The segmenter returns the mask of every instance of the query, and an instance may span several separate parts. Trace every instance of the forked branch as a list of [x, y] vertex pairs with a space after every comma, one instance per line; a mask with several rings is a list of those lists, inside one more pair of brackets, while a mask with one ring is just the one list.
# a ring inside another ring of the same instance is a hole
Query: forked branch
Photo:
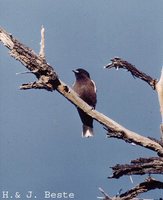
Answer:
[[161, 138], [163, 141], [163, 69], [162, 67], [161, 75], [159, 81], [157, 79], [153, 79], [151, 76], [147, 75], [136, 68], [135, 66], [128, 62], [120, 58], [116, 57], [112, 59], [111, 58], [111, 63], [108, 64], [104, 67], [109, 69], [114, 68], [118, 69], [120, 68], [125, 69], [131, 73], [134, 78], [138, 78], [148, 83], [153, 89], [157, 91], [159, 103], [160, 105], [161, 119], [162, 119], [160, 127], [161, 134]]
[[40, 89], [45, 89], [49, 91], [57, 90], [61, 94], [71, 102], [71, 103], [80, 108], [89, 115], [104, 126], [111, 134], [111, 136], [114, 132], [114, 137], [120, 138], [128, 142], [132, 142], [139, 145], [152, 150], [156, 152], [161, 156], [163, 156], [163, 147], [158, 143], [146, 137], [140, 135], [134, 132], [127, 129], [121, 125], [111, 119], [107, 117], [103, 114], [95, 110], [81, 99], [78, 96], [69, 86], [64, 83], [59, 79], [57, 74], [51, 66], [47, 63], [45, 59], [38, 55], [32, 50], [24, 45], [14, 38], [11, 34], [7, 33], [4, 29], [0, 29], [0, 40], [10, 51], [10, 55], [21, 62], [29, 71], [35, 75], [38, 80], [37, 82], [24, 84], [21, 87], [21, 89], [33, 89], [31, 88]]
[[107, 195], [105, 195], [103, 194], [107, 194], [102, 190], [103, 191], [99, 190], [101, 191], [104, 196], [103, 200], [129, 200], [133, 199], [139, 195], [139, 194], [147, 192], [151, 190], [158, 189], [163, 189], [163, 182], [158, 181], [155, 179], [150, 177], [148, 178], [143, 182], [139, 184], [133, 188], [124, 193], [121, 194], [117, 196], [112, 197], [112, 198]]
[[[45, 57], [45, 53], [44, 46], [45, 48], [44, 33], [44, 29], [42, 29], [42, 34], [41, 47], [39, 55], [38, 55], [31, 49], [27, 47], [14, 38], [11, 34], [7, 33], [4, 29], [0, 28], [0, 40], [10, 51], [10, 55], [21, 62], [29, 71], [29, 72], [34, 74], [38, 80], [32, 83], [23, 84], [20, 88], [25, 90], [26, 89], [44, 89], [50, 91], [56, 90], [71, 102], [71, 103], [80, 108], [89, 115], [104, 126], [108, 133], [107, 133], [109, 137], [114, 137], [119, 138], [127, 142], [136, 144], [152, 150], [158, 153], [158, 155], [163, 156], [163, 149], [162, 145], [158, 142], [146, 137], [140, 135], [134, 132], [127, 129], [121, 125], [97, 111], [93, 109], [81, 99], [78, 96], [71, 88], [60, 80], [57, 74], [54, 70], [52, 66], [47, 63]], [[127, 200], [131, 199], [135, 197], [139, 194], [156, 188], [163, 189], [163, 183], [155, 180], [156, 179], [149, 178], [149, 179], [123, 194], [112, 198], [107, 195], [101, 188], [101, 191], [104, 196], [104, 200]], [[146, 81], [154, 90], [155, 90], [157, 81], [143, 73], [134, 68], [126, 61], [119, 60], [116, 58], [113, 63], [111, 67], [115, 67], [125, 68], [131, 71], [132, 75]], [[140, 164], [145, 169], [149, 163], [145, 162]], [[158, 168], [158, 170], [161, 170], [158, 163], [154, 163]], [[112, 176], [119, 176], [125, 172], [120, 172], [120, 173]], [[162, 158], [158, 159], [162, 162]], [[132, 173], [129, 171], [128, 175]]]
[[0, 40], [10, 51], [10, 55], [14, 58], [22, 63], [29, 71], [35, 75], [38, 80], [37, 82], [24, 84], [21, 87], [21, 89], [29, 89], [33, 88], [37, 89], [47, 89], [45, 90], [51, 91], [55, 89], [60, 83], [57, 75], [53, 68], [46, 62], [44, 58], [42, 58], [42, 55], [38, 56], [34, 51], [23, 44], [21, 43], [10, 34], [5, 31], [4, 29], [0, 29]]

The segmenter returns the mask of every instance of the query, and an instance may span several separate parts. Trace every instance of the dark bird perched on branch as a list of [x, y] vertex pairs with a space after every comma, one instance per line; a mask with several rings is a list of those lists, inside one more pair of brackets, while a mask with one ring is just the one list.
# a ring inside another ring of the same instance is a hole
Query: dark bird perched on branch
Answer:
[[[78, 94], [81, 99], [82, 99], [94, 109], [96, 105], [97, 100], [96, 99], [96, 87], [94, 81], [92, 81], [89, 74], [86, 70], [79, 68], [75, 70], [73, 70], [76, 78], [76, 80], [73, 86], [73, 90]], [[83, 129], [82, 136], [85, 137], [90, 137], [94, 135], [93, 132], [93, 118], [87, 114], [79, 108], [77, 108], [79, 115], [83, 124]]]

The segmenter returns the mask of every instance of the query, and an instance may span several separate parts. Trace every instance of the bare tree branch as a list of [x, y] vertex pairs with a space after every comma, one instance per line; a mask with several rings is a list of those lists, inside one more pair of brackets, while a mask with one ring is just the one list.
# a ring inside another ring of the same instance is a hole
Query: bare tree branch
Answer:
[[41, 38], [40, 47], [40, 51], [39, 56], [43, 58], [44, 60], [45, 58], [45, 30], [43, 26], [41, 28]]
[[[93, 109], [81, 99], [78, 96], [71, 88], [60, 80], [57, 74], [52, 67], [46, 61], [45, 57], [45, 53], [44, 28], [42, 28], [41, 37], [41, 46], [39, 56], [31, 49], [27, 47], [14, 38], [11, 34], [7, 33], [4, 29], [0, 28], [0, 40], [10, 51], [10, 55], [21, 62], [29, 71], [29, 72], [34, 74], [38, 80], [32, 83], [23, 84], [20, 88], [25, 90], [26, 89], [45, 89], [49, 91], [53, 91], [56, 90], [71, 102], [71, 103], [80, 108], [89, 115], [104, 126], [104, 127], [108, 132], [108, 137], [115, 137], [123, 140], [130, 143], [132, 142], [136, 144], [152, 150], [158, 153], [159, 156], [163, 156], [163, 148], [161, 143], [149, 138], [140, 135], [134, 132], [127, 129], [121, 125], [111, 119], [107, 117], [103, 114]], [[117, 196], [112, 198], [110, 197], [101, 189], [101, 191], [105, 197], [104, 196], [104, 200], [125, 200], [130, 199], [136, 196], [140, 193], [145, 192], [152, 189], [159, 188], [163, 188], [162, 183], [153, 179], [148, 180], [140, 184], [131, 190], [123, 194], [118, 197]], [[112, 60], [112, 64], [105, 67], [109, 68], [113, 67], [124, 68], [130, 71], [134, 77], [137, 77], [145, 81], [154, 89], [160, 90], [160, 84], [157, 84], [157, 80], [153, 79], [145, 74], [141, 72], [129, 63], [118, 58], [115, 58], [115, 60]], [[159, 169], [162, 174], [162, 159], [158, 157], [159, 161], [156, 159], [150, 162], [144, 161], [144, 163], [139, 163], [138, 161], [134, 161], [131, 165], [124, 165], [129, 169], [132, 165], [136, 165], [140, 166], [144, 169], [144, 173], [148, 173], [147, 167], [151, 166], [151, 170], [153, 170], [152, 165], [157, 168], [153, 173], [158, 171]], [[162, 88], [162, 79], [160, 79], [161, 86]], [[136, 174], [138, 170], [134, 169], [134, 171]], [[132, 173], [129, 171], [128, 175]], [[118, 169], [119, 165], [116, 170]]]
[[163, 122], [163, 69], [162, 67], [161, 75], [159, 80], [156, 85], [156, 90], [158, 94], [159, 104], [160, 102], [160, 110], [162, 118], [162, 124]]
[[112, 197], [107, 198], [109, 197], [105, 195], [107, 193], [101, 191], [104, 196], [103, 200], [129, 200], [133, 199], [137, 200], [136, 199], [139, 200], [137, 198], [135, 199], [135, 196], [136, 198], [139, 194], [147, 192], [151, 190], [158, 189], [163, 189], [163, 182], [158, 181], [155, 179], [150, 177], [148, 178], [143, 182], [131, 189], [126, 192], [119, 195], [120, 196], [115, 196], [111, 198]]
[[150, 177], [146, 179], [147, 180], [143, 182], [138, 185], [132, 189], [120, 195], [121, 200], [131, 200], [133, 198], [138, 196], [139, 194], [147, 192], [151, 190], [158, 189], [163, 189], [163, 182], [158, 181], [153, 178]]
[[160, 128], [161, 134], [161, 140], [163, 137], [163, 127], [162, 129], [163, 123], [163, 68], [162, 68], [160, 80], [159, 81], [140, 71], [133, 65], [122, 59], [117, 57], [111, 59], [111, 63], [110, 63], [104, 67], [109, 69], [112, 68], [117, 68], [115, 69], [121, 68], [126, 69], [131, 73], [134, 78], [136, 77], [148, 83], [153, 89], [157, 91], [159, 103], [160, 104], [160, 108], [161, 116], [162, 120]]
[[161, 124], [160, 126], [161, 138], [162, 143], [163, 141], [163, 124]]
[[161, 158], [156, 157], [152, 157], [150, 158], [140, 158], [136, 160], [132, 160], [130, 165], [128, 164], [124, 164], [122, 165], [118, 164], [113, 167], [112, 166], [113, 174], [113, 175], [107, 178], [117, 178], [121, 177], [125, 175], [135, 175], [152, 174], [163, 174], [163, 159]]
[[45, 89], [49, 91], [57, 90], [61, 94], [76, 106], [80, 108], [89, 115], [104, 126], [113, 136], [113, 132], [115, 137], [120, 138], [126, 141], [133, 142], [139, 145], [152, 150], [156, 152], [160, 155], [163, 155], [163, 149], [161, 145], [154, 141], [138, 134], [125, 128], [121, 125], [99, 112], [95, 110], [81, 99], [78, 96], [73, 90], [59, 79], [57, 74], [51, 66], [43, 59], [34, 52], [34, 51], [22, 44], [11, 35], [4, 30], [0, 28], [0, 40], [10, 51], [10, 55], [20, 62], [37, 77], [38, 81], [31, 83], [23, 84], [20, 89], [29, 89], [33, 88], [38, 89]]
[[163, 140], [163, 69], [162, 67], [161, 75], [159, 80], [156, 85], [156, 89], [158, 96], [159, 103], [160, 105], [160, 109], [162, 121], [160, 126], [161, 138], [162, 142]]
[[109, 69], [112, 68], [117, 68], [115, 69], [121, 68], [126, 69], [131, 73], [134, 78], [136, 77], [146, 82], [154, 89], [155, 89], [155, 84], [156, 86], [157, 81], [158, 80], [154, 79], [148, 75], [147, 75], [144, 73], [138, 70], [135, 66], [128, 62], [120, 58], [116, 57], [112, 59], [111, 58], [111, 63], [108, 64], [104, 67]]
[[[33, 50], [20, 43], [19, 41], [12, 37], [12, 35], [8, 33], [3, 29], [0, 29], [0, 40], [10, 51], [10, 55], [20, 62], [37, 77], [38, 81], [39, 88], [41, 88], [40, 85], [41, 82], [44, 86], [46, 85], [46, 87], [42, 87], [43, 88], [51, 91], [55, 89], [56, 88], [58, 84], [60, 84], [58, 77], [56, 73], [52, 67], [41, 57], [36, 54]], [[24, 89], [23, 86], [22, 89]]]

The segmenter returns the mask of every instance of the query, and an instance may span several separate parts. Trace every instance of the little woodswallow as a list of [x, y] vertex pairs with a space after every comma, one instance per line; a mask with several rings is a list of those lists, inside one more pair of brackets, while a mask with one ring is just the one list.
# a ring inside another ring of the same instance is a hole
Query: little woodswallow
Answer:
[[[73, 71], [75, 75], [76, 79], [75, 83], [73, 85], [73, 89], [79, 96], [82, 100], [83, 100], [93, 108], [95, 108], [97, 100], [96, 97], [96, 88], [95, 84], [93, 80], [91, 80], [89, 73], [85, 70], [81, 68], [77, 68], [79, 69], [73, 70]], [[94, 135], [93, 130], [93, 118], [87, 114], [79, 108], [77, 108], [79, 115], [83, 124], [83, 128], [82, 137], [90, 137]]]

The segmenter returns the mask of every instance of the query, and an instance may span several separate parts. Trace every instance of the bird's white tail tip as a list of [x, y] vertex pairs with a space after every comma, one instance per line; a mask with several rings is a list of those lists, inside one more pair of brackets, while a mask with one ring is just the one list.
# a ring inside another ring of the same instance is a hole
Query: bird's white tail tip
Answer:
[[83, 128], [82, 137], [87, 137], [85, 138], [92, 137], [94, 136], [93, 130], [94, 129], [88, 126], [84, 125], [83, 124]]

